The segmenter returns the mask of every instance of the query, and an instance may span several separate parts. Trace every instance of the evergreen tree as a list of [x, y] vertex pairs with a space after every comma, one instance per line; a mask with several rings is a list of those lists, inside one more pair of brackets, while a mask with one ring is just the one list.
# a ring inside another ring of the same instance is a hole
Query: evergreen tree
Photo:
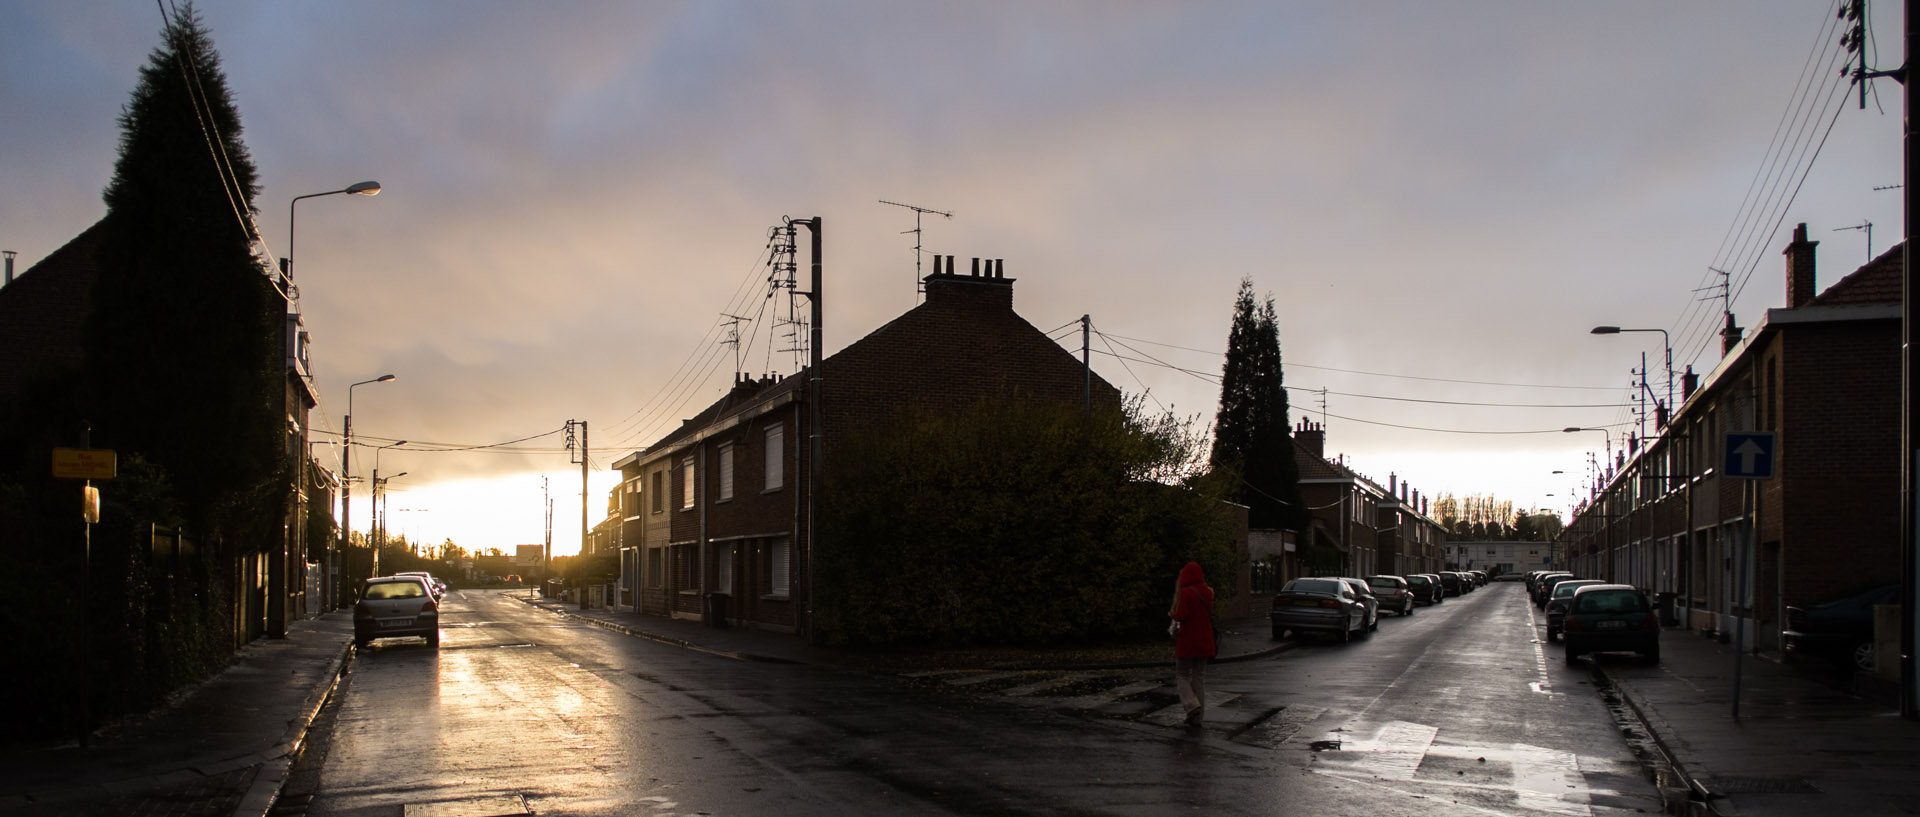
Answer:
[[1290, 410], [1284, 384], [1275, 308], [1271, 297], [1256, 305], [1250, 278], [1243, 278], [1236, 297], [1222, 377], [1221, 396], [1210, 463], [1215, 470], [1240, 474], [1239, 501], [1249, 507], [1249, 523], [1254, 528], [1303, 529], [1309, 519], [1300, 495], [1291, 431]]
[[279, 347], [286, 304], [253, 251], [252, 202], [258, 192], [257, 173], [240, 138], [241, 123], [210, 37], [190, 4], [169, 22], [122, 116], [118, 161], [103, 198], [108, 208], [99, 275], [87, 336], [87, 365], [94, 446], [141, 453], [159, 468], [178, 495], [185, 522], [208, 539], [248, 538], [247, 531], [275, 524], [282, 509], [275, 497], [291, 461], [285, 442], [283, 352]]

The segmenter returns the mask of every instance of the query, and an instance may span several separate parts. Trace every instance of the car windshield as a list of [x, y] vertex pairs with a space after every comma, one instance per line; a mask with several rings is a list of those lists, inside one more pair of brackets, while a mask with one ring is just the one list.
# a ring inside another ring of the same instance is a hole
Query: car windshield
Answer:
[[1600, 590], [1577, 595], [1573, 602], [1576, 611], [1586, 613], [1617, 613], [1640, 612], [1645, 610], [1640, 593], [1630, 590]]
[[1411, 576], [1407, 578], [1408, 585], [1424, 585], [1429, 584], [1429, 580], [1424, 576]]
[[1295, 592], [1318, 593], [1333, 595], [1340, 595], [1340, 589], [1343, 583], [1336, 580], [1297, 579], [1290, 582], [1283, 588], [1283, 592]]
[[1397, 589], [1404, 586], [1404, 582], [1389, 578], [1383, 577], [1369, 578], [1367, 582], [1371, 587], [1382, 588]]

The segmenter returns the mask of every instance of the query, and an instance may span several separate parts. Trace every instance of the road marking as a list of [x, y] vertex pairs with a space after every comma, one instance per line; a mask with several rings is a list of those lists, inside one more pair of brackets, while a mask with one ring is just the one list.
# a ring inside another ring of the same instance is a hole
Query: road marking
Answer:
[[1341, 751], [1363, 753], [1365, 767], [1377, 776], [1389, 779], [1412, 780], [1437, 734], [1437, 728], [1403, 721], [1395, 721], [1382, 726], [1372, 737], [1357, 741], [1347, 741], [1342, 744]]
[[[1548, 664], [1543, 644], [1537, 637], [1532, 644], [1536, 665], [1536, 675], [1538, 680], [1529, 683], [1528, 687], [1534, 692], [1551, 696], [1555, 695], [1548, 670]], [[1528, 629], [1529, 633], [1537, 632], [1537, 622], [1534, 616], [1533, 609], [1530, 604], [1526, 609]]]

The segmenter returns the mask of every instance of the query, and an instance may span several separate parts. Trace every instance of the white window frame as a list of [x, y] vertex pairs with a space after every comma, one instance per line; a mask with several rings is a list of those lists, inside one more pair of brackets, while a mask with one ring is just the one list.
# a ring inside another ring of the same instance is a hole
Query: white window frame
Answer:
[[681, 466], [683, 487], [683, 494], [681, 510], [686, 511], [694, 508], [696, 499], [696, 463], [691, 454], [686, 457]]
[[784, 485], [784, 424], [774, 423], [767, 426], [764, 433], [764, 441], [765, 445], [763, 458], [764, 490], [770, 492], [782, 489]]

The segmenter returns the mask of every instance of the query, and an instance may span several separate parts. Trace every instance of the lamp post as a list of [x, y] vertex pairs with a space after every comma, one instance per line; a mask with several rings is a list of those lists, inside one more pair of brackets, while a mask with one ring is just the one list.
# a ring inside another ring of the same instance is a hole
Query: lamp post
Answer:
[[363, 181], [338, 190], [296, 196], [289, 203], [289, 230], [287, 256], [282, 259], [282, 276], [290, 278], [292, 273], [292, 262], [294, 255], [294, 238], [298, 202], [303, 199], [342, 194], [372, 196], [377, 195], [382, 189], [378, 181]]
[[375, 447], [375, 462], [371, 477], [372, 519], [370, 530], [376, 554], [379, 548], [384, 542], [384, 510], [381, 504], [381, 488], [389, 480], [405, 474], [395, 474], [383, 479], [379, 475], [379, 467], [380, 453], [386, 449], [404, 446], [409, 441], [401, 440], [386, 445]]
[[384, 486], [392, 480], [404, 476], [408, 473], [403, 471], [385, 478], [375, 477], [373, 489], [374, 493], [374, 507], [377, 514], [375, 547], [377, 553], [378, 548], [384, 546], [388, 516], [386, 506], [388, 499]]
[[349, 388], [348, 409], [343, 421], [342, 482], [342, 513], [340, 543], [329, 567], [329, 580], [333, 582], [332, 597], [336, 608], [340, 605], [338, 574], [339, 566], [339, 553], [345, 551], [350, 545], [351, 518], [350, 513], [351, 491], [351, 453], [353, 445], [352, 417], [353, 390], [360, 385], [390, 382], [397, 378], [392, 374], [386, 374], [376, 378], [351, 384]]
[[[1667, 330], [1661, 329], [1650, 329], [1624, 328], [1616, 326], [1595, 326], [1589, 333], [1597, 335], [1608, 335], [1626, 332], [1658, 332], [1662, 335], [1665, 354], [1665, 366], [1667, 378], [1666, 399], [1665, 407], [1667, 412], [1672, 412], [1674, 408], [1673, 399], [1673, 386], [1674, 378], [1671, 343]], [[1644, 386], [1644, 365], [1642, 375]]]

